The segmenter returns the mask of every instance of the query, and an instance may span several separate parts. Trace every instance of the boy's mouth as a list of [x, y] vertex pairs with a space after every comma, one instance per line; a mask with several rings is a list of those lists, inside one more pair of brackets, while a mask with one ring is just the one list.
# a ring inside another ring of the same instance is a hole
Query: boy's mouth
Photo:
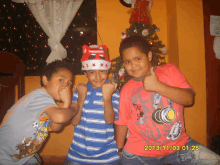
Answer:
[[133, 73], [135, 73], [139, 72], [139, 70], [132, 70]]

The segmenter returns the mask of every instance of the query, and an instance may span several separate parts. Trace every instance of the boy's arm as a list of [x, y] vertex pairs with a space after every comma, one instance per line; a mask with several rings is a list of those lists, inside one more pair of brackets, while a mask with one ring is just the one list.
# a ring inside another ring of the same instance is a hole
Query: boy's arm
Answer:
[[169, 86], [161, 82], [159, 82], [158, 88], [154, 91], [161, 95], [169, 99], [178, 104], [185, 106], [189, 106], [193, 105], [194, 101], [194, 91], [193, 93], [192, 89], [186, 89], [174, 87]]
[[59, 124], [63, 124], [67, 122], [73, 118], [71, 117], [73, 117], [77, 114], [78, 110], [79, 109], [73, 108], [75, 107], [65, 108], [68, 106], [63, 105], [62, 108], [56, 107], [50, 107], [45, 110], [45, 112], [53, 122]]
[[113, 123], [115, 118], [115, 114], [112, 104], [112, 98], [110, 97], [106, 97], [104, 98], [103, 96], [104, 108], [104, 117], [105, 121], [107, 124], [111, 124]]
[[82, 113], [82, 111], [83, 107], [87, 92], [87, 86], [84, 84], [76, 84], [75, 86], [75, 90], [76, 90], [78, 94], [78, 98], [77, 102], [72, 102], [72, 103], [71, 107], [76, 108], [78, 109], [78, 113], [77, 114], [71, 121], [71, 122], [73, 126], [77, 126], [79, 123], [81, 119]]
[[157, 93], [181, 105], [186, 106], [191, 106], [194, 102], [194, 91], [193, 93], [192, 89], [186, 89], [182, 88], [174, 87], [169, 86], [163, 83], [158, 80], [156, 75], [152, 67], [151, 70], [151, 74], [148, 76], [144, 77], [143, 82], [144, 87], [146, 91], [152, 91]]
[[116, 91], [117, 85], [117, 84], [112, 82], [108, 82], [108, 83], [103, 84], [102, 89], [103, 98], [104, 106], [104, 117], [105, 121], [107, 124], [111, 124], [113, 123], [115, 118], [115, 114], [112, 103], [112, 96], [115, 91]]
[[[116, 142], [118, 149], [120, 149], [124, 148], [126, 136], [127, 136], [127, 132], [128, 130], [127, 125], [116, 125], [116, 132], [115, 136], [116, 138]], [[120, 152], [118, 153], [120, 157], [122, 156], [122, 152]]]
[[58, 124], [54, 122], [51, 120], [49, 121], [50, 127], [52, 130], [53, 131], [58, 131], [62, 128], [63, 124]]
[[60, 129], [64, 123], [68, 122], [70, 120], [77, 114], [78, 111], [79, 110], [73, 107], [70, 107], [71, 102], [71, 98], [72, 94], [71, 90], [69, 86], [63, 86], [63, 87], [59, 89], [59, 94], [63, 103], [62, 106], [63, 107], [48, 107], [45, 111], [45, 112], [50, 119], [51, 119], [50, 124], [51, 122], [51, 126], [50, 126], [53, 131], [56, 131]]

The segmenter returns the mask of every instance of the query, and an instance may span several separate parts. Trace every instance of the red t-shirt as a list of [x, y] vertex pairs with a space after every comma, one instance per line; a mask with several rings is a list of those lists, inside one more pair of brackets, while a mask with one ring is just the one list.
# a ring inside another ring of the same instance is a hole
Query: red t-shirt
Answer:
[[[156, 92], [149, 92], [144, 89], [143, 85], [142, 80], [131, 79], [126, 83], [122, 89], [120, 94], [119, 113], [119, 120], [115, 121], [115, 124], [120, 125], [127, 125], [129, 131], [126, 144], [124, 147], [125, 150], [129, 152], [140, 156], [155, 157], [165, 156], [173, 153], [181, 149], [181, 147], [188, 142], [189, 136], [186, 134], [184, 125], [183, 106], [171, 101], [171, 102], [165, 97], [161, 96], [161, 98], [157, 107], [154, 106], [155, 96]], [[189, 84], [183, 74], [175, 65], [171, 64], [167, 64], [155, 67], [155, 73], [157, 76], [158, 80], [168, 85], [173, 87], [184, 88], [189, 88], [193, 89]], [[161, 110], [161, 109], [167, 107], [167, 109]], [[159, 111], [155, 112], [154, 113], [159, 107]]]

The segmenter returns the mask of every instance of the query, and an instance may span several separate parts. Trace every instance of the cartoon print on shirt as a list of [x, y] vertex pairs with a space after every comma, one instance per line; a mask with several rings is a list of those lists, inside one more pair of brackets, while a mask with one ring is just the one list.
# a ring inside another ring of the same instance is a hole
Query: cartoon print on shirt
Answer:
[[39, 129], [39, 126], [37, 122], [34, 122], [32, 125], [36, 130], [37, 133], [34, 133], [35, 137], [33, 140], [31, 140], [32, 138], [33, 137], [25, 138], [25, 136], [21, 143], [16, 146], [16, 150], [19, 150], [19, 154], [10, 155], [13, 157], [18, 159], [22, 159], [23, 158], [31, 155], [35, 153], [41, 148], [42, 144], [42, 143], [46, 138], [48, 135], [49, 119], [45, 121], [40, 121], [41, 126], [42, 125]]
[[143, 114], [142, 105], [134, 104], [133, 105], [135, 108], [137, 112], [137, 120], [141, 120], [142, 117], [143, 119]]
[[34, 122], [33, 125], [34, 128], [38, 128], [38, 123], [36, 122]]
[[[150, 145], [162, 145], [168, 143], [169, 141], [178, 139], [180, 137], [181, 131], [182, 126], [179, 119], [179, 113], [173, 108], [174, 102], [162, 96], [157, 102], [157, 107], [154, 106], [155, 102], [155, 92], [149, 92], [149, 96], [146, 96], [142, 95], [142, 92], [146, 93], [145, 92], [144, 88], [140, 87], [132, 92], [132, 95], [130, 99], [135, 113], [136, 110], [136, 115], [135, 117], [136, 121], [136, 125], [140, 126], [140, 132], [143, 136], [142, 140], [148, 142], [146, 141], [152, 140]], [[161, 112], [160, 113], [156, 113], [160, 108]], [[157, 139], [161, 139], [161, 141], [156, 141], [154, 140], [159, 140]], [[154, 117], [156, 117], [157, 120], [154, 120]], [[154, 116], [152, 116], [152, 115], [154, 111]]]
[[176, 112], [173, 108], [169, 107], [165, 107], [167, 108], [159, 108], [153, 111], [152, 115], [151, 116], [152, 120], [157, 124], [159, 124], [170, 123], [174, 121], [176, 117]]
[[34, 134], [38, 141], [39, 140], [41, 144], [44, 140], [45, 140], [48, 135], [49, 120], [50, 119], [44, 121], [40, 121], [40, 124], [44, 124], [39, 128], [37, 128], [37, 133]]
[[19, 150], [19, 154], [15, 154], [11, 156], [13, 157], [19, 159], [29, 156], [35, 153], [41, 148], [42, 144], [42, 142], [40, 145], [39, 141], [37, 141], [36, 137], [32, 142], [31, 140], [32, 138], [30, 137], [26, 139], [24, 137], [24, 139], [21, 144], [20, 144], [16, 146], [16, 150]]
[[170, 133], [168, 134], [167, 139], [171, 139], [174, 140], [178, 139], [179, 135], [180, 137], [182, 125], [179, 119], [178, 119], [175, 124], [171, 127]]

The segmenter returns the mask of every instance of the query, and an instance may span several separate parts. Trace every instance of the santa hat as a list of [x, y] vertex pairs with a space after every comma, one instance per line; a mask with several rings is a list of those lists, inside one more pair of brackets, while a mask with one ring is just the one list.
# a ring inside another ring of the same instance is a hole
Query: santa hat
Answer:
[[81, 61], [82, 65], [82, 70], [96, 70], [94, 69], [103, 70], [109, 70], [111, 66], [111, 61], [109, 60], [108, 53], [108, 49], [106, 45], [101, 45], [99, 46], [95, 45], [91, 45], [89, 46], [85, 45], [81, 48], [83, 48], [83, 53]]

